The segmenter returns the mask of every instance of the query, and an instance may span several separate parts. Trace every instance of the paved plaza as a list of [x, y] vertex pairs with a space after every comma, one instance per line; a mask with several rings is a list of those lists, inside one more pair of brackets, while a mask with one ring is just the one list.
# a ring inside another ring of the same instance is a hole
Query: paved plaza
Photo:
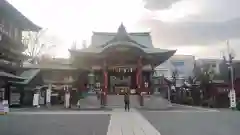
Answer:
[[240, 123], [239, 112], [235, 112], [228, 110], [219, 111], [212, 109], [208, 109], [178, 105], [172, 105], [175, 107], [170, 110], [143, 110], [131, 109], [130, 112], [125, 112], [123, 108], [115, 108], [110, 111], [75, 111], [77, 110], [69, 111], [64, 110], [52, 111], [15, 111], [5, 116], [0, 116], [0, 131], [1, 135], [73, 135], [204, 135], [239, 135], [240, 131], [239, 127]]
[[190, 111], [171, 111], [163, 112], [165, 111], [157, 112], [150, 112], [144, 111], [146, 112], [141, 112], [144, 117], [149, 120], [149, 121], [157, 130], [161, 132], [161, 135], [239, 135], [240, 133], [240, 127], [239, 129], [240, 121], [240, 112], [224, 111], [192, 111], [188, 110]]
[[6, 116], [0, 116], [0, 135], [106, 135], [107, 130], [109, 124], [110, 116], [106, 114], [89, 114], [65, 113], [43, 113], [39, 114], [33, 114], [29, 113], [14, 115], [15, 114], [10, 114]]

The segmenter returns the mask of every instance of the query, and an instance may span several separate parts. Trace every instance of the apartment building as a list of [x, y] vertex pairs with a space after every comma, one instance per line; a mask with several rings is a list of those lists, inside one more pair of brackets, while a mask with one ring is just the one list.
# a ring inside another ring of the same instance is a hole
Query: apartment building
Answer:
[[196, 60], [196, 66], [198, 66], [202, 68], [205, 68], [203, 67], [207, 66], [217, 74], [221, 73], [220, 72], [220, 67], [221, 65], [220, 64], [224, 61], [221, 59], [200, 59]]
[[175, 70], [177, 73], [179, 78], [188, 78], [189, 76], [193, 76], [193, 72], [195, 61], [195, 57], [191, 55], [173, 55], [169, 60], [162, 64], [157, 67], [156, 66], [155, 72], [156, 70], [155, 76], [160, 76], [162, 75], [168, 78], [171, 78], [172, 76], [172, 74]]

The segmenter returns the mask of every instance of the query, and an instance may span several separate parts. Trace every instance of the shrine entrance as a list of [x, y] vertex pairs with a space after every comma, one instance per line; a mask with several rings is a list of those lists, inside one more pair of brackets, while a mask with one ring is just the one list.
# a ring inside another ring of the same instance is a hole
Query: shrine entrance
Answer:
[[108, 94], [122, 95], [126, 91], [127, 91], [131, 94], [135, 94], [136, 93], [135, 88], [136, 90], [136, 72], [131, 68], [119, 68], [108, 72], [109, 78], [109, 85]]
[[110, 68], [108, 70], [108, 77], [109, 79], [107, 97], [107, 106], [111, 108], [119, 108], [117, 107], [123, 108], [124, 106], [124, 95], [126, 91], [130, 94], [130, 107], [139, 107], [139, 97], [137, 92], [136, 75], [137, 73], [135, 68], [133, 67], [128, 67], [120, 66], [122, 67], [118, 67]]

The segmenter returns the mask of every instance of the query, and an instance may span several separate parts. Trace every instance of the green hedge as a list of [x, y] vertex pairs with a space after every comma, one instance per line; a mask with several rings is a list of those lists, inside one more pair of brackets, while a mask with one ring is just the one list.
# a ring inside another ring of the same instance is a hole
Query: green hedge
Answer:
[[185, 98], [184, 98], [182, 102], [184, 103], [182, 104], [193, 105], [193, 98], [191, 97], [187, 97]]
[[240, 101], [238, 101], [236, 107], [236, 109], [240, 111]]

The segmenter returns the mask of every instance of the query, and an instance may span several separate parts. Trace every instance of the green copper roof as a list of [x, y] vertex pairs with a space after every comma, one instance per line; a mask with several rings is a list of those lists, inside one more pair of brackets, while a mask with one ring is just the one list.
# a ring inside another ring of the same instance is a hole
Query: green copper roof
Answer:
[[127, 32], [123, 24], [122, 23], [118, 29], [117, 33], [98, 32], [94, 32], [92, 38], [92, 43], [91, 47], [104, 47], [110, 45], [110, 44], [118, 41], [124, 41], [131, 42], [138, 45], [142, 48], [153, 48], [152, 42], [151, 38], [150, 33], [144, 32], [146, 33], [127, 33]]
[[2, 71], [0, 71], [0, 78], [5, 78], [9, 80], [24, 80], [25, 78], [18, 76], [17, 76], [13, 74]]
[[22, 78], [26, 78], [24, 81], [20, 82], [14, 82], [12, 83], [27, 85], [25, 84], [29, 84], [29, 83], [40, 71], [40, 69], [29, 69], [31, 70], [27, 70], [20, 74], [20, 75]]

